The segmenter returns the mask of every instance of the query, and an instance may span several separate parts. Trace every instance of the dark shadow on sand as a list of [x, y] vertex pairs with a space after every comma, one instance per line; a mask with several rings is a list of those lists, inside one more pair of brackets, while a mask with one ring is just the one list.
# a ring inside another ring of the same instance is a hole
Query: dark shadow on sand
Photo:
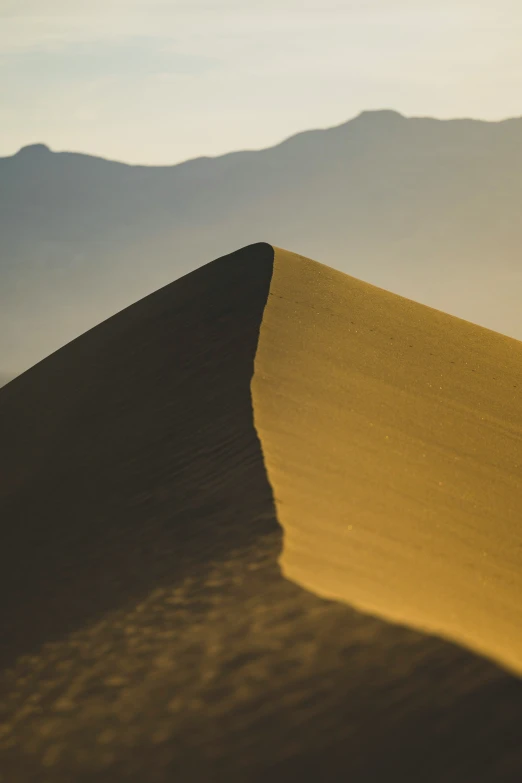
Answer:
[[159, 584], [180, 580], [185, 565], [224, 555], [233, 540], [239, 544], [263, 532], [245, 524], [245, 519], [273, 514], [271, 495], [252, 418], [250, 386], [260, 324], [270, 284], [273, 259], [273, 247], [261, 243], [211, 263], [151, 295], [94, 328], [29, 370], [0, 392], [0, 511], [2, 543], [0, 552], [2, 663], [31, 650], [143, 595]]

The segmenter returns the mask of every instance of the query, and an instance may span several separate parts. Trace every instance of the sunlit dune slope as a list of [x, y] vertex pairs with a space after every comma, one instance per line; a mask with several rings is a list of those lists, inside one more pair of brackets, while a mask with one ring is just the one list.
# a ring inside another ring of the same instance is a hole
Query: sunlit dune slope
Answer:
[[276, 248], [272, 284], [262, 323], [252, 386], [255, 421], [284, 534], [283, 574], [322, 596], [344, 600], [358, 608], [457, 640], [522, 674], [522, 343], [378, 289], [306, 258]]
[[[400, 598], [400, 620], [429, 628], [475, 597], [465, 542], [489, 537], [487, 551], [501, 585], [490, 622], [504, 631], [510, 609], [506, 581], [517, 556], [512, 529], [515, 473], [510, 474], [508, 379], [520, 346], [390, 296], [291, 254], [261, 242], [220, 258], [151, 295], [86, 333], [0, 389], [0, 778], [11, 783], [318, 783], [383, 783], [521, 783], [522, 681], [489, 660], [440, 637], [391, 623]], [[469, 373], [451, 364], [443, 398], [433, 379], [443, 364], [461, 358], [463, 334], [470, 345]], [[417, 558], [454, 603], [446, 612], [418, 576]], [[484, 617], [477, 608], [462, 627], [482, 639]], [[495, 387], [471, 379], [472, 371], [483, 372], [487, 361], [495, 367]], [[440, 560], [450, 537], [464, 539], [452, 549], [456, 575]], [[479, 432], [487, 432], [492, 451], [483, 452]], [[440, 412], [442, 427], [423, 413]], [[316, 593], [334, 593], [344, 600], [326, 600]], [[375, 615], [355, 610], [351, 604], [371, 607]], [[484, 518], [469, 504], [482, 500]], [[415, 596], [402, 596], [406, 578]], [[417, 479], [406, 484], [405, 470]]]

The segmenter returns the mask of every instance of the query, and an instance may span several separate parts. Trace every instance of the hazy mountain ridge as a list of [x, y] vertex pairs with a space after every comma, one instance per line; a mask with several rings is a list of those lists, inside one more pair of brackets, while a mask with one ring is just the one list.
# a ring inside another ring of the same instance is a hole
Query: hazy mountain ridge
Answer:
[[237, 152], [214, 158], [198, 158], [178, 165], [162, 167], [134, 166], [76, 153], [53, 153], [43, 145], [28, 146], [12, 157], [0, 159], [0, 363], [18, 372], [131, 302], [203, 263], [207, 258], [265, 238], [388, 289], [522, 339], [522, 320], [518, 312], [522, 286], [519, 259], [522, 231], [518, 217], [522, 201], [522, 118], [494, 122], [405, 118], [394, 111], [366, 112], [337, 127], [300, 133], [267, 150]]

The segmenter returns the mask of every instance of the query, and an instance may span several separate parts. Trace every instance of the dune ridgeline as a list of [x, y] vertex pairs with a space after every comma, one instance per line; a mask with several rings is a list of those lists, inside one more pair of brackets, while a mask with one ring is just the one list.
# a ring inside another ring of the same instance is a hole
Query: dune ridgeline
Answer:
[[522, 343], [400, 297], [297, 255], [260, 242], [214, 261], [132, 305], [57, 351], [0, 390], [1, 647], [0, 704], [0, 760], [8, 781], [238, 782], [339, 780], [478, 783], [522, 780], [522, 627], [519, 608], [522, 591]]

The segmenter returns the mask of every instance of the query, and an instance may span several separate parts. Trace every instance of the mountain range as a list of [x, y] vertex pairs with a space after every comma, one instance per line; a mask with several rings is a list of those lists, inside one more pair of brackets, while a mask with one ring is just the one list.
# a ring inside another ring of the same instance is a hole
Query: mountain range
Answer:
[[368, 282], [516, 338], [522, 338], [520, 248], [522, 244], [522, 118], [496, 122], [410, 118], [389, 110], [364, 113], [337, 127], [300, 133], [269, 149], [236, 152], [214, 158], [203, 157], [166, 167], [130, 165], [70, 152], [53, 152], [43, 144], [31, 145], [0, 161], [0, 369], [15, 376], [86, 330], [145, 295], [201, 265], [207, 259], [270, 236], [276, 245], [313, 257]]

